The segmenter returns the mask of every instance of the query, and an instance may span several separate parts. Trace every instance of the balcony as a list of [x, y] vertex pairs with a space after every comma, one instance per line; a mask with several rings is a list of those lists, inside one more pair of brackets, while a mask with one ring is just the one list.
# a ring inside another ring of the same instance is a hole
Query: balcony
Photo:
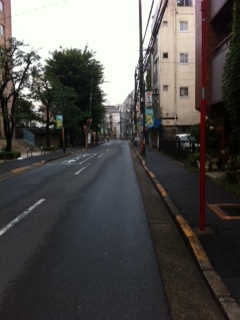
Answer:
[[213, 20], [217, 19], [215, 20], [222, 21], [229, 20], [229, 19], [231, 16], [231, 11], [233, 4], [233, 0], [212, 0], [211, 3], [211, 19]]

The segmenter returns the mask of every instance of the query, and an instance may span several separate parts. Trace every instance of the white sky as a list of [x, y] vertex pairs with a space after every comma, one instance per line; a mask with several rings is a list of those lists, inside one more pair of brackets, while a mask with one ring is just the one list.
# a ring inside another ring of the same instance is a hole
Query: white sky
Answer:
[[[11, 0], [12, 18], [12, 35], [35, 49], [40, 49], [39, 54], [44, 58], [48, 57], [48, 52], [56, 50], [61, 46], [64, 48], [72, 48], [83, 49], [88, 44], [89, 49], [96, 52], [95, 58], [105, 67], [104, 73], [106, 82], [101, 89], [106, 93], [107, 103], [115, 105], [123, 103], [127, 96], [134, 88], [134, 74], [135, 68], [138, 62], [139, 52], [139, 0], [40, 0]], [[144, 34], [148, 17], [152, 2], [151, 0], [142, 0], [143, 34]], [[147, 47], [149, 39], [143, 45]], [[151, 21], [149, 28], [151, 28]]]

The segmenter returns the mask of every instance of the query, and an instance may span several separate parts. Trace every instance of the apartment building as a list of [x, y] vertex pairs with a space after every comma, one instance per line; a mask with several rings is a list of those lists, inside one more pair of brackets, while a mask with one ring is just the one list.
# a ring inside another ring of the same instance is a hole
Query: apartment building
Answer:
[[200, 119], [199, 113], [196, 109], [195, 100], [195, 96], [196, 92], [195, 87], [196, 69], [195, 65], [196, 61], [196, 49], [195, 42], [196, 38], [195, 9], [195, 0], [169, 0], [163, 18], [158, 35], [154, 50], [153, 59], [153, 88], [159, 92], [158, 103], [160, 110], [161, 128], [163, 139], [171, 139], [176, 133], [187, 132], [192, 125], [199, 123]]
[[[0, 0], [0, 43], [1, 45], [6, 44], [8, 39], [12, 37], [11, 17], [11, 0]], [[4, 137], [3, 122], [1, 111], [0, 112], [0, 137]]]
[[102, 128], [102, 133], [109, 136], [109, 138], [120, 138], [122, 130], [121, 127], [121, 106], [117, 105], [106, 105], [105, 107], [106, 111], [105, 118], [103, 121]]

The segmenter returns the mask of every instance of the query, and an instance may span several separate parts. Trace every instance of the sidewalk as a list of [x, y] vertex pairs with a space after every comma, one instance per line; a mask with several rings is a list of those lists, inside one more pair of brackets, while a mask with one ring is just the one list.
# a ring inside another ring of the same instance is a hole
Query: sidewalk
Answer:
[[[200, 188], [199, 173], [194, 173], [185, 169], [182, 163], [162, 154], [156, 150], [152, 150], [146, 146], [146, 155], [143, 159], [139, 156], [149, 175], [155, 185], [175, 222], [178, 226], [195, 258], [214, 295], [229, 319], [240, 319], [240, 198], [227, 192], [223, 189], [215, 184], [212, 177], [216, 178], [218, 174], [206, 175], [205, 188], [206, 199], [205, 222], [205, 230], [200, 232], [199, 227], [200, 212], [199, 203]], [[140, 155], [140, 149], [136, 148], [136, 152]]]
[[47, 152], [35, 151], [31, 153], [22, 153], [20, 158], [12, 160], [0, 160], [0, 179], [10, 175], [13, 173], [19, 172], [30, 168], [33, 166], [40, 165], [46, 162], [52, 161], [53, 160], [57, 158], [66, 156], [80, 149], [76, 149], [72, 148], [73, 149], [67, 149], [65, 154], [64, 152], [63, 154], [63, 150], [59, 150], [52, 152]]

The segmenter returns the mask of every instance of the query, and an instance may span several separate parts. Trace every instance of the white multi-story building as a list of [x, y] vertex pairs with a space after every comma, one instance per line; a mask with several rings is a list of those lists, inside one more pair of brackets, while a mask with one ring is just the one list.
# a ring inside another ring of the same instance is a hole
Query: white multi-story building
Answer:
[[195, 66], [196, 52], [195, 47], [195, 0], [169, 0], [163, 17], [154, 49], [153, 62], [153, 80], [152, 87], [159, 90], [158, 106], [160, 109], [160, 114], [162, 129], [162, 138], [172, 138], [176, 133], [187, 132], [192, 125], [199, 123], [200, 118], [199, 113], [195, 108], [195, 79], [196, 75]]
[[111, 138], [120, 138], [121, 129], [120, 127], [121, 123], [120, 114], [120, 106], [118, 105], [107, 105], [106, 107], [105, 105], [106, 113], [105, 118], [103, 122], [103, 131], [104, 135], [108, 135], [110, 139]]

